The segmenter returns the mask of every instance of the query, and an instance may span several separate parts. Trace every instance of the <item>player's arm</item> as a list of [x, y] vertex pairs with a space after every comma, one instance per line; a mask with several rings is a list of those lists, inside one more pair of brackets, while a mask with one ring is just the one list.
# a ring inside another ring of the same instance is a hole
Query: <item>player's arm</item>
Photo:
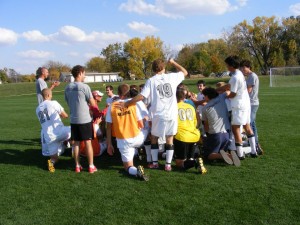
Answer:
[[185, 75], [183, 76], [187, 76], [188, 75], [188, 71], [187, 73], [186, 69], [176, 62], [175, 62], [173, 58], [171, 58], [168, 62], [172, 65], [179, 71], [180, 71]]
[[117, 102], [115, 103], [115, 107], [120, 108], [124, 108], [129, 106], [132, 105], [137, 104], [135, 103], [144, 99], [144, 96], [140, 94], [138, 94], [138, 95], [131, 99], [131, 100], [124, 102]]
[[50, 89], [52, 90], [56, 87], [60, 85], [60, 82], [58, 81], [54, 81], [51, 85]]
[[253, 85], [248, 85], [247, 88], [248, 93], [251, 93], [253, 89]]
[[106, 125], [107, 123], [107, 153], [112, 156], [114, 153], [114, 149], [112, 145], [111, 134], [112, 128], [111, 130], [112, 123], [107, 122]]
[[224, 85], [224, 86], [217, 88], [216, 89], [217, 92], [224, 92], [228, 90], [230, 90], [231, 86], [229, 83], [227, 84]]
[[94, 98], [93, 97], [89, 99], [89, 104], [94, 107], [96, 107], [96, 103], [97, 104]]
[[64, 111], [63, 111], [59, 114], [61, 118], [68, 118], [68, 114]]
[[227, 98], [233, 98], [237, 95], [235, 94], [237, 93], [230, 91], [228, 95], [227, 94]]

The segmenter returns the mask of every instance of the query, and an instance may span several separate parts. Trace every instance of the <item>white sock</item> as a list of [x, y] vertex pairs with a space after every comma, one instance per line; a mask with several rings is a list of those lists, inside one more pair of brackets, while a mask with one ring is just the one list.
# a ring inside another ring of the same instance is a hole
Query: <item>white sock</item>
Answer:
[[166, 150], [166, 164], [171, 164], [174, 152], [174, 150]]
[[151, 149], [151, 145], [144, 145], [146, 151], [147, 163], [151, 163], [152, 162]]
[[131, 166], [130, 168], [129, 166], [128, 173], [131, 175], [136, 176], [137, 174], [137, 168], [133, 166]]
[[248, 137], [249, 142], [250, 144], [251, 150], [251, 154], [256, 154], [256, 147], [255, 136], [251, 136], [253, 137]]
[[95, 167], [94, 164], [89, 165], [90, 168], [94, 168]]
[[240, 146], [236, 145], [237, 153], [238, 157], [243, 157], [244, 155], [244, 154], [242, 146]]
[[151, 153], [153, 164], [157, 165], [158, 163], [158, 149], [151, 149]]

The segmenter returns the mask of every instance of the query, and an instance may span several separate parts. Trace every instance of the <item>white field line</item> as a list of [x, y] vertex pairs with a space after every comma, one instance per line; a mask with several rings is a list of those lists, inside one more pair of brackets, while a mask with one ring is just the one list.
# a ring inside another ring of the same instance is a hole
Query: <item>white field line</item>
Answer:
[[[0, 98], [3, 97], [1, 98], [10, 97], [16, 97], [25, 96], [36, 95], [36, 93], [27, 93], [29, 94], [24, 94], [14, 95], [4, 96], [0, 96]], [[52, 91], [52, 93], [57, 93], [64, 92], [64, 90], [60, 91]]]

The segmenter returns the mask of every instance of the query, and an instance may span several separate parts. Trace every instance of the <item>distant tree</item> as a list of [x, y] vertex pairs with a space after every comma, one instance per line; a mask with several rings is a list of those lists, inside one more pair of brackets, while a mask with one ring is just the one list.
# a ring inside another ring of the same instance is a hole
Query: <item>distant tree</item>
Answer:
[[246, 21], [244, 21], [235, 26], [231, 35], [234, 41], [233, 42], [239, 43], [239, 48], [246, 48], [251, 56], [255, 57], [260, 67], [263, 74], [267, 74], [270, 67], [274, 65], [274, 64], [282, 46], [283, 40], [283, 29], [280, 23], [277, 18], [273, 16], [271, 17], [257, 17], [253, 20], [251, 24]]
[[49, 72], [49, 80], [59, 80], [60, 74], [62, 72], [70, 72], [71, 68], [68, 64], [63, 64], [63, 63], [58, 61], [54, 61], [50, 60], [43, 66], [47, 68], [48, 68]]
[[98, 57], [94, 57], [90, 59], [86, 64], [86, 69], [87, 71], [96, 72], [107, 72], [107, 65], [104, 58]]
[[0, 72], [0, 79], [2, 82], [3, 83], [7, 83], [8, 81], [8, 77], [5, 70], [3, 69], [1, 69]]
[[36, 74], [32, 74], [28, 75], [22, 75], [21, 77], [21, 81], [24, 82], [35, 82], [36, 78]]

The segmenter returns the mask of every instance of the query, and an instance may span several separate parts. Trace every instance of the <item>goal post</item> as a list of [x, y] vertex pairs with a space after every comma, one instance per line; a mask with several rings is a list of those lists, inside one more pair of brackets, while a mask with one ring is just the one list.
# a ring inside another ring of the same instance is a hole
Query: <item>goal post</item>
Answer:
[[270, 68], [270, 87], [300, 87], [300, 67], [273, 67], [275, 68]]

